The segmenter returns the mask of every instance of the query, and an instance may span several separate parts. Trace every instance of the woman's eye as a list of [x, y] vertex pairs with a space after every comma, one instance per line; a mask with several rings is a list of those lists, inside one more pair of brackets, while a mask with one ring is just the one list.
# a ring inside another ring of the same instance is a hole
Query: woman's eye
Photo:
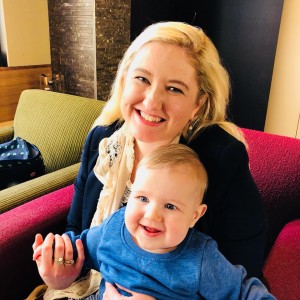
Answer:
[[174, 93], [177, 93], [184, 94], [182, 90], [178, 88], [174, 87], [169, 87], [168, 90]]
[[176, 208], [176, 206], [172, 204], [168, 203], [164, 206], [168, 209], [171, 210], [175, 210]]
[[140, 196], [139, 198], [140, 202], [147, 203], [148, 201], [147, 197], [143, 196]]
[[149, 83], [149, 80], [147, 78], [140, 76], [139, 76], [135, 77], [135, 78], [142, 82]]

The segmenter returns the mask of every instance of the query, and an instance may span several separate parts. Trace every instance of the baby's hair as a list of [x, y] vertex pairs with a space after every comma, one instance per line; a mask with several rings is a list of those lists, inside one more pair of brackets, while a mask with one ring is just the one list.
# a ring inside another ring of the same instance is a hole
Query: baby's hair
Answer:
[[205, 168], [201, 162], [197, 153], [187, 146], [182, 144], [169, 144], [157, 148], [143, 158], [139, 163], [138, 167], [144, 166], [147, 168], [153, 169], [167, 167], [167, 168], [190, 167], [196, 177], [197, 176], [199, 178], [199, 182], [201, 182], [201, 186], [203, 183], [203, 191], [205, 192], [208, 182], [208, 177]]

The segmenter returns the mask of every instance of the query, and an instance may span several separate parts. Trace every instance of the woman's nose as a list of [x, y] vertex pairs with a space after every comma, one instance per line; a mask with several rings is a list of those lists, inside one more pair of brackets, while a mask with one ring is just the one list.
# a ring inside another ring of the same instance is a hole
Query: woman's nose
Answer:
[[144, 103], [145, 108], [150, 111], [153, 110], [159, 110], [162, 108], [163, 102], [163, 91], [158, 87], [154, 85], [151, 85], [147, 91], [145, 96]]

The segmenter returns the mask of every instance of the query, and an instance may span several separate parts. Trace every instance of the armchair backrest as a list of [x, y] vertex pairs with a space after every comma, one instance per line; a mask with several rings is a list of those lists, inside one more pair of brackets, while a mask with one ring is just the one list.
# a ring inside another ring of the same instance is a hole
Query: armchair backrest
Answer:
[[92, 124], [99, 115], [105, 102], [98, 100], [71, 95], [52, 92], [41, 90], [26, 90], [21, 93], [14, 120], [14, 137], [18, 136], [23, 138], [29, 142], [35, 144], [40, 150], [43, 156], [46, 168], [46, 173], [52, 172], [79, 162], [84, 142], [88, 132], [91, 128]]
[[289, 222], [295, 219], [300, 219], [300, 140], [295, 138], [291, 138], [248, 129], [243, 129], [244, 134], [249, 147], [248, 151], [250, 163], [250, 170], [258, 187], [266, 208], [269, 221], [268, 240], [267, 253], [283, 227]]

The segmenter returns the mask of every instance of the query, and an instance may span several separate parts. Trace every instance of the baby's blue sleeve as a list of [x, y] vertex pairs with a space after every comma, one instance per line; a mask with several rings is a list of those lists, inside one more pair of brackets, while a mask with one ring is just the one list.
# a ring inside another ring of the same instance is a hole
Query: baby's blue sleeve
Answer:
[[257, 300], [261, 299], [268, 300], [277, 300], [274, 296], [269, 293], [267, 289], [260, 280], [254, 277], [247, 279], [247, 274], [244, 267], [232, 265], [221, 253], [218, 249], [216, 242], [212, 240], [208, 240], [204, 250], [200, 280], [199, 293], [206, 299], [238, 299]]
[[84, 266], [98, 271], [100, 270], [101, 263], [98, 259], [98, 252], [101, 246], [101, 244], [105, 222], [101, 224], [103, 225], [96, 226], [89, 229], [84, 230], [80, 235], [76, 235], [73, 231], [66, 232], [70, 239], [72, 243], [75, 258], [78, 256], [75, 242], [78, 238], [83, 242], [84, 252], [85, 257]]

